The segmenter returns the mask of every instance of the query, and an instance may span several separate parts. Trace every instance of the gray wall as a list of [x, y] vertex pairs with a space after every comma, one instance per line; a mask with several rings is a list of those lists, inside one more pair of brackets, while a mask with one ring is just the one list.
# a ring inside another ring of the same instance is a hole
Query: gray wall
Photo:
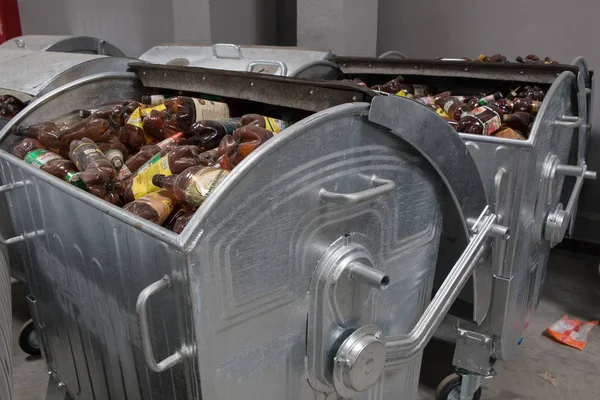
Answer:
[[[531, 0], [527, 1], [509, 0], [499, 2], [485, 1], [456, 0], [452, 2], [438, 0], [420, 1], [379, 0], [378, 53], [393, 49], [401, 51], [410, 57], [462, 56], [475, 57], [481, 53], [490, 54], [501, 53], [513, 60], [516, 56], [534, 53], [540, 56], [549, 56], [558, 61], [569, 63], [577, 56], [584, 56], [592, 69], [600, 72], [600, 51], [598, 45], [600, 38], [600, 3], [596, 0], [580, 0], [568, 3], [563, 0]], [[600, 241], [600, 182], [587, 181], [584, 186], [580, 204], [575, 236]], [[600, 159], [597, 155], [600, 151], [600, 100], [596, 100], [594, 109], [593, 142], [588, 152], [588, 163], [592, 169], [600, 172]]]
[[173, 9], [171, 1], [159, 0], [104, 0], [100, 1], [84, 0], [19, 0], [19, 7], [23, 34], [46, 34], [94, 36], [108, 41], [124, 51], [127, 55], [137, 57], [144, 51], [156, 44], [173, 41]]
[[267, 45], [275, 45], [277, 41], [276, 38], [276, 31], [277, 27], [276, 20], [276, 0], [210, 0], [212, 42], [217, 43], [256, 44]]

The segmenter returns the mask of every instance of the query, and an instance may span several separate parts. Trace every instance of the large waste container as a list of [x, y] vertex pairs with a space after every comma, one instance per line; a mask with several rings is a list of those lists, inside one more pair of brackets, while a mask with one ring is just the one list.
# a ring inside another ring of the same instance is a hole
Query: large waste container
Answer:
[[4, 245], [0, 245], [0, 399], [12, 400], [12, 314], [11, 283], [7, 249]]
[[140, 60], [156, 64], [162, 64], [184, 66], [190, 66], [237, 71], [244, 71], [309, 79], [337, 79], [340, 74], [338, 66], [330, 61], [332, 57], [331, 52], [301, 49], [293, 47], [244, 46], [221, 43], [210, 46], [196, 45], [181, 45], [173, 44], [156, 46], [150, 49], [140, 56]]
[[41, 35], [25, 35], [8, 40], [0, 45], [0, 49], [19, 49], [33, 51], [48, 51], [53, 52], [76, 53], [94, 54], [121, 57], [126, 56], [122, 51], [112, 44], [104, 40], [92, 37], [82, 36]]
[[460, 133], [477, 166], [490, 200], [490, 206], [502, 225], [509, 226], [512, 234], [508, 241], [499, 243], [494, 247], [491, 268], [479, 270], [474, 293], [463, 293], [457, 305], [471, 305], [472, 315], [456, 306], [446, 328], [438, 332], [440, 337], [457, 341], [454, 364], [466, 374], [476, 374], [474, 380], [490, 374], [490, 359], [511, 359], [516, 356], [522, 332], [528, 324], [538, 304], [543, 286], [549, 252], [552, 247], [561, 242], [568, 232], [572, 232], [579, 194], [585, 179], [595, 179], [596, 173], [588, 170], [585, 158], [592, 99], [592, 74], [583, 58], [578, 58], [570, 65], [527, 65], [515, 63], [498, 64], [462, 61], [339, 57], [335, 59], [347, 78], [361, 77], [369, 84], [382, 83], [401, 74], [407, 82], [433, 85], [440, 91], [449, 90], [457, 94], [492, 93], [497, 86], [511, 84], [515, 87], [531, 84], [539, 85], [548, 91], [528, 138], [524, 141]]
[[[496, 215], [490, 212], [482, 181], [462, 139], [431, 111], [407, 99], [378, 97], [370, 103], [372, 91], [343, 83], [320, 83], [263, 75], [194, 68], [136, 65], [137, 73], [109, 73], [83, 78], [39, 98], [13, 120], [1, 133], [0, 169], [10, 216], [1, 222], [14, 230], [10, 243], [23, 243], [21, 255], [30, 267], [32, 303], [49, 370], [71, 397], [90, 399], [331, 399], [342, 398], [379, 399], [415, 398], [422, 349], [477, 266], [488, 257], [492, 236], [507, 237], [509, 231], [495, 223]], [[298, 121], [251, 154], [224, 179], [179, 235], [137, 217], [28, 165], [8, 152], [15, 140], [10, 134], [11, 128], [69, 115], [81, 107], [95, 108], [158, 89], [180, 90], [189, 94], [219, 96], [243, 112], [269, 112], [291, 115]], [[454, 255], [437, 256], [447, 219], [459, 226]], [[436, 263], [446, 265], [450, 272], [430, 303]]]

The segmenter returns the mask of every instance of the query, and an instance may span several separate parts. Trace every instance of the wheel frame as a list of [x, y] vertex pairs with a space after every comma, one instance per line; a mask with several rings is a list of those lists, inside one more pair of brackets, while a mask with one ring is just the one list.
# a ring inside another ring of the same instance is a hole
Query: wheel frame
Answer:
[[[449, 395], [456, 389], [461, 387], [462, 381], [462, 376], [456, 373], [453, 373], [442, 380], [436, 389], [435, 396], [435, 400], [449, 400]], [[473, 395], [472, 400], [480, 400], [482, 391], [480, 386]]]
[[35, 342], [37, 345], [32, 342], [31, 335], [35, 333], [35, 326], [32, 319], [31, 319], [26, 322], [22, 325], [19, 335], [19, 346], [23, 352], [33, 356], [41, 356], [41, 349], [39, 343], [36, 338]]

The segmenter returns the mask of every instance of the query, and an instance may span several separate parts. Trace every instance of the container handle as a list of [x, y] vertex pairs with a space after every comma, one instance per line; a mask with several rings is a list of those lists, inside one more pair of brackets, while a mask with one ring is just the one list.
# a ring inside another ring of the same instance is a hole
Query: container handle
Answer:
[[554, 124], [562, 127], [574, 129], [574, 128], [578, 128], [583, 123], [583, 119], [582, 117], [574, 116], [570, 116], [564, 115], [554, 122]]
[[573, 190], [567, 204], [566, 209], [563, 209], [562, 203], [558, 205], [555, 210], [550, 212], [546, 218], [544, 229], [544, 238], [550, 242], [553, 247], [564, 239], [572, 218], [574, 218], [574, 211], [585, 179], [595, 180], [597, 176], [596, 172], [586, 170], [587, 166], [584, 162], [581, 166], [577, 166], [558, 164], [554, 167], [554, 172], [550, 176], [560, 175], [577, 177]]
[[378, 58], [394, 58], [407, 59], [408, 57], [403, 53], [396, 50], [389, 50], [391, 51], [387, 51], [381, 54]]
[[288, 71], [287, 66], [283, 61], [273, 60], [257, 60], [250, 62], [247, 67], [247, 72], [255, 72], [251, 70], [256, 66], [269, 65], [276, 66], [278, 67], [280, 72], [279, 75], [282, 76], [286, 76]]
[[160, 372], [165, 371], [183, 362], [185, 358], [193, 354], [193, 349], [185, 346], [181, 349], [174, 352], [174, 353], [158, 363], [156, 362], [150, 336], [150, 332], [148, 320], [148, 308], [147, 303], [151, 296], [163, 290], [172, 286], [171, 280], [166, 274], [163, 278], [146, 287], [138, 296], [136, 304], [136, 308], [139, 319], [140, 331], [142, 346], [146, 364], [151, 371]]
[[323, 188], [320, 189], [318, 194], [321, 201], [339, 204], [358, 204], [356, 203], [367, 201], [389, 192], [395, 189], [396, 185], [394, 181], [380, 178], [373, 174], [370, 178], [370, 183], [376, 187], [359, 192], [344, 194], [346, 193], [338, 193], [329, 191]]
[[[0, 243], [4, 245], [9, 245], [21, 242], [29, 238], [44, 234], [44, 230], [39, 230], [34, 232], [28, 233], [8, 238], [4, 238], [4, 237], [0, 232]], [[7, 184], [0, 186], [0, 193], [7, 193], [17, 188], [23, 187], [29, 184], [31, 181], [22, 181], [11, 184]]]
[[[213, 56], [217, 58], [243, 59], [242, 51], [240, 46], [235, 44], [219, 43], [212, 45]], [[219, 49], [232, 49], [236, 51], [237, 55], [232, 57], [222, 53], [219, 56]]]
[[501, 232], [494, 232], [500, 230], [504, 233], [509, 233], [506, 229], [500, 227], [495, 224], [497, 216], [489, 211], [489, 207], [486, 207], [476, 222], [472, 223], [471, 230], [473, 234], [466, 248], [456, 262], [433, 299], [412, 330], [407, 334], [386, 341], [386, 363], [391, 364], [402, 362], [412, 357], [422, 350], [439, 326], [451, 306], [474, 271], [479, 262], [484, 256], [489, 244], [486, 239]]

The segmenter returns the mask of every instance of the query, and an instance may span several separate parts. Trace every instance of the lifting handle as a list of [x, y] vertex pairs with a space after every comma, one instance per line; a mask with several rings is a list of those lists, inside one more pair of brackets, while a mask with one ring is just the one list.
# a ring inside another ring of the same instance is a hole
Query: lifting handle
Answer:
[[156, 372], [163, 372], [183, 362], [184, 358], [192, 355], [195, 349], [185, 346], [158, 363], [156, 361], [150, 337], [150, 332], [148, 320], [148, 308], [147, 304], [150, 297], [155, 294], [171, 286], [171, 280], [166, 274], [162, 279], [153, 283], [145, 288], [139, 295], [137, 299], [136, 308], [139, 319], [142, 347], [146, 363], [149, 369]]
[[359, 192], [345, 194], [343, 193], [330, 192], [323, 188], [320, 189], [318, 194], [321, 201], [339, 204], [355, 204], [373, 199], [395, 189], [396, 185], [394, 181], [380, 178], [373, 174], [370, 178], [371, 183], [376, 187]]
[[[496, 215], [488, 211], [487, 207], [471, 229], [474, 233], [466, 248], [455, 264], [431, 302], [415, 326], [409, 333], [386, 342], [388, 364], [396, 364], [409, 359], [422, 350], [437, 329], [453, 303], [472, 274], [475, 268], [483, 257], [489, 245], [486, 241], [488, 237], [503, 232], [505, 228], [495, 227]], [[495, 234], [492, 231], [500, 231]]]
[[574, 129], [572, 128], [578, 128], [583, 122], [583, 118], [581, 117], [575, 116], [571, 116], [563, 115], [561, 118], [554, 122], [554, 124], [562, 127]]
[[[13, 237], [8, 238], [4, 238], [0, 232], [0, 243], [4, 245], [9, 245], [21, 242], [29, 238], [44, 234], [44, 230], [38, 230], [38, 231], [27, 233]], [[22, 182], [17, 182], [13, 184], [8, 184], [0, 186], [0, 193], [8, 193], [14, 189], [23, 187], [29, 184], [31, 181], [20, 181]]]
[[[256, 60], [249, 63], [247, 67], [247, 72], [255, 72], [260, 73], [260, 71], [253, 71], [253, 68], [256, 66], [270, 65], [278, 67], [279, 72], [278, 76], [286, 76], [288, 71], [287, 66], [283, 61], [273, 60]], [[275, 75], [277, 74], [272, 74]]]
[[[233, 44], [221, 43], [217, 43], [212, 46], [213, 56], [217, 58], [243, 59], [242, 51], [239, 45]], [[219, 49], [232, 49], [236, 51], [237, 55], [232, 57], [232, 56], [223, 55], [223, 53], [222, 52], [219, 56]]]

